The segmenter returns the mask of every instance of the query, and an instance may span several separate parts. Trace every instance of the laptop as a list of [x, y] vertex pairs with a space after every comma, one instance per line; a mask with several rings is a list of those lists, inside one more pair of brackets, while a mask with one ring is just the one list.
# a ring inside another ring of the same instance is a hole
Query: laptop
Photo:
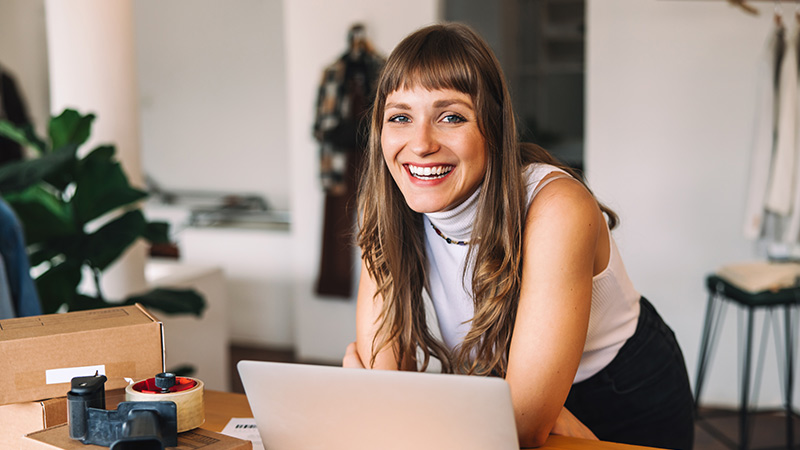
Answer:
[[406, 449], [425, 450], [519, 450], [518, 440], [509, 387], [504, 379], [460, 375], [372, 370], [258, 361], [239, 361], [237, 367], [262, 440], [267, 450], [376, 450]]

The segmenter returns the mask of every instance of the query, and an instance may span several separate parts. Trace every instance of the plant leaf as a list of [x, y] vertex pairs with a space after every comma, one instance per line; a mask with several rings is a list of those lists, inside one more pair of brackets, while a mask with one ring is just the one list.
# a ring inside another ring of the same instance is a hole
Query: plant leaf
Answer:
[[49, 248], [58, 255], [55, 256], [65, 258], [68, 260], [83, 263], [87, 263], [87, 256], [91, 250], [90, 245], [90, 236], [81, 230], [64, 236], [54, 237], [42, 243], [43, 247]]
[[147, 222], [146, 229], [143, 237], [148, 240], [152, 244], [164, 244], [170, 242], [169, 235], [169, 224], [165, 222]]
[[32, 125], [28, 124], [22, 126], [18, 126], [6, 120], [0, 120], [0, 136], [7, 138], [25, 147], [31, 147], [37, 150], [40, 154], [44, 154], [46, 151], [46, 144], [36, 135]]
[[31, 267], [35, 267], [44, 262], [51, 260], [62, 253], [50, 247], [37, 245], [28, 247], [29, 257]]
[[4, 197], [14, 210], [23, 226], [27, 244], [29, 245], [60, 237], [67, 236], [77, 231], [74, 225], [70, 207], [41, 185], [35, 185], [21, 192], [4, 195]]
[[100, 146], [80, 161], [75, 178], [76, 184], [76, 190], [72, 200], [75, 210], [76, 218], [80, 223], [84, 224], [110, 211], [148, 197], [147, 193], [131, 187], [121, 165], [113, 159], [115, 150], [113, 146]]
[[35, 159], [15, 162], [0, 166], [0, 193], [16, 192], [27, 188], [41, 181], [66, 167], [74, 161], [77, 148], [74, 144], [63, 147], [57, 151], [45, 155]]
[[78, 146], [74, 144], [70, 144], [54, 151], [52, 154], [58, 153], [67, 149], [72, 149], [72, 157], [67, 160], [55, 170], [43, 177], [43, 181], [44, 181], [60, 191], [65, 191], [68, 186], [75, 181], [75, 175], [78, 164], [77, 152]]
[[113, 262], [133, 243], [145, 233], [146, 222], [141, 210], [132, 210], [106, 224], [94, 233], [87, 236], [86, 245], [83, 251], [84, 259], [89, 261], [92, 267], [104, 270]]
[[194, 377], [197, 371], [196, 367], [190, 364], [181, 364], [181, 365], [170, 367], [167, 371], [176, 375], [176, 376], [187, 377]]
[[91, 132], [91, 127], [92, 123], [95, 118], [94, 114], [81, 115], [79, 112], [71, 109], [65, 109], [59, 116], [51, 118], [49, 125], [49, 133], [53, 149], [58, 149], [63, 146], [70, 145], [80, 146], [87, 141]]
[[45, 155], [48, 151], [47, 143], [41, 138], [37, 135], [33, 125], [29, 123], [21, 127], [25, 135], [28, 142], [28, 145], [38, 151], [39, 155]]
[[108, 302], [98, 297], [93, 297], [80, 294], [76, 294], [68, 304], [68, 311], [80, 311], [89, 310], [119, 306], [118, 304]]
[[81, 265], [73, 261], [66, 261], [52, 268], [39, 276], [35, 281], [38, 293], [41, 301], [44, 314], [51, 314], [56, 312], [65, 303], [71, 303], [76, 294], [77, 287], [81, 280]]
[[13, 141], [21, 145], [27, 145], [27, 140], [24, 132], [21, 128], [12, 123], [7, 120], [0, 120], [0, 135]]
[[198, 317], [201, 317], [206, 305], [205, 299], [198, 293], [194, 290], [190, 289], [187, 290], [181, 289], [158, 288], [141, 295], [132, 296], [125, 300], [125, 304], [129, 304], [140, 303], [149, 309], [157, 309], [168, 314], [192, 314]]

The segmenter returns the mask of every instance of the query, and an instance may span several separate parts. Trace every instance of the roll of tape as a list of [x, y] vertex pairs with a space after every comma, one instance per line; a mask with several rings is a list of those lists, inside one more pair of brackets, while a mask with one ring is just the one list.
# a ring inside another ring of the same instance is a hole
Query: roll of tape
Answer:
[[179, 379], [195, 381], [194, 387], [174, 392], [161, 393], [153, 392], [142, 392], [142, 386], [151, 379], [131, 384], [126, 387], [126, 401], [171, 401], [176, 403], [177, 411], [177, 430], [179, 433], [199, 427], [204, 423], [204, 412], [203, 393], [204, 385], [201, 380], [187, 377], [178, 377]]

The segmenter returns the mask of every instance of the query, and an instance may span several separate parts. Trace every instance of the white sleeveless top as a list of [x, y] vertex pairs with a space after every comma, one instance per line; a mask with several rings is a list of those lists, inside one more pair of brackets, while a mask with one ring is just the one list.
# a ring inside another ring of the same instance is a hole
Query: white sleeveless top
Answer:
[[[424, 214], [424, 223], [430, 294], [443, 341], [452, 350], [462, 342], [471, 325], [474, 309], [471, 287], [473, 263], [464, 271], [467, 260], [468, 246], [449, 243], [435, 232], [431, 222], [450, 240], [469, 241], [477, 210], [478, 189], [472, 196], [451, 211]], [[609, 229], [610, 255], [607, 267], [593, 278], [592, 300], [586, 342], [574, 383], [585, 380], [603, 369], [616, 355], [625, 342], [634, 334], [638, 320], [640, 296], [629, 279], [618, 250]], [[563, 172], [556, 167], [544, 164], [532, 164], [525, 171], [529, 206], [538, 191], [537, 187], [542, 179], [554, 171]]]

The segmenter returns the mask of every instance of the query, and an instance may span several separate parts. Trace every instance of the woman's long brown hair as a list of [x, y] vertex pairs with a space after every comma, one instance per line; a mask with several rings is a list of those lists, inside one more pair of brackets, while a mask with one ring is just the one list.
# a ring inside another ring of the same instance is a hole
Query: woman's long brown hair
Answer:
[[[413, 33], [400, 42], [387, 61], [380, 79], [371, 117], [369, 144], [359, 191], [359, 243], [367, 270], [377, 286], [376, 295], [383, 299], [378, 328], [372, 344], [371, 363], [381, 349], [391, 346], [398, 362], [414, 359], [421, 353], [420, 371], [426, 369], [432, 357], [442, 361], [442, 371], [504, 376], [517, 308], [521, 282], [523, 228], [527, 210], [525, 181], [522, 176], [525, 165], [536, 162], [556, 165], [579, 177], [539, 146], [519, 143], [511, 100], [500, 65], [486, 42], [467, 26], [452, 23], [428, 26]], [[460, 346], [453, 352], [433, 336], [427, 325], [423, 292], [428, 286], [422, 216], [409, 208], [386, 166], [381, 147], [381, 134], [386, 97], [395, 90], [417, 86], [430, 90], [451, 89], [471, 95], [478, 117], [478, 126], [486, 141], [488, 162], [479, 197], [477, 218], [472, 231], [468, 256], [474, 263], [472, 286], [475, 313], [469, 330]], [[616, 214], [601, 205], [612, 227], [617, 223]]]

